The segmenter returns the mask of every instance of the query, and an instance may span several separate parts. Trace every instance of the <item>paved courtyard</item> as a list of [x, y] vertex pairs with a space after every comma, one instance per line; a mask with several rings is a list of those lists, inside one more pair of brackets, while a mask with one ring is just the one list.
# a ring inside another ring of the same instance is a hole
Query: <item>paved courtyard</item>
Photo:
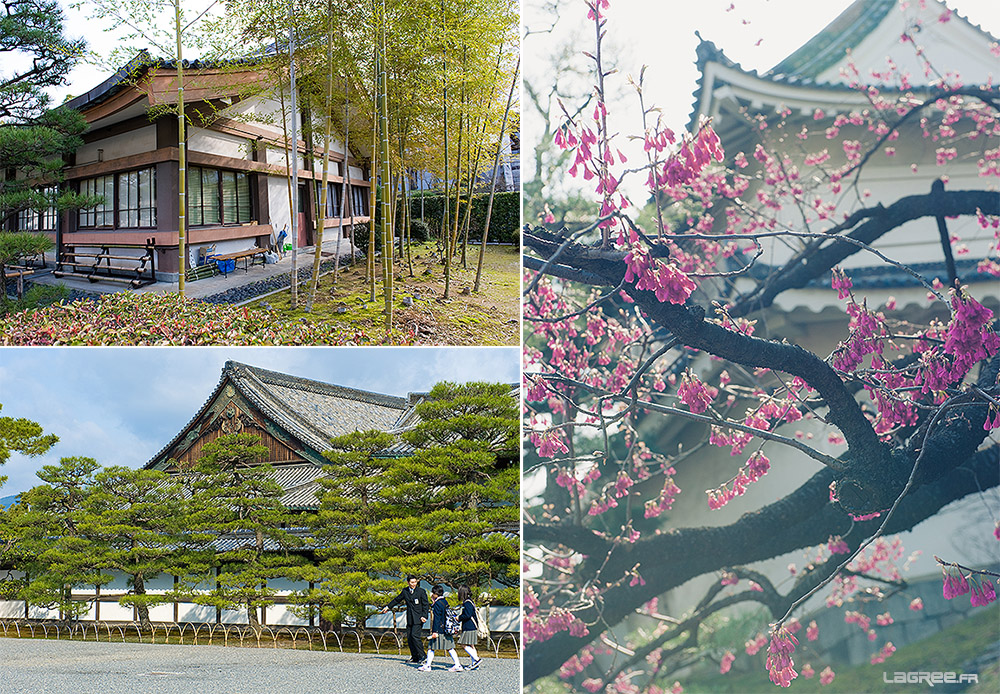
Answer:
[[513, 694], [520, 690], [519, 678], [520, 660], [486, 658], [478, 670], [459, 673], [447, 672], [451, 658], [436, 657], [433, 672], [422, 673], [406, 662], [407, 656], [298, 651], [280, 649], [58, 641], [0, 638], [0, 694], [204, 694], [283, 693], [308, 694], [469, 694]]

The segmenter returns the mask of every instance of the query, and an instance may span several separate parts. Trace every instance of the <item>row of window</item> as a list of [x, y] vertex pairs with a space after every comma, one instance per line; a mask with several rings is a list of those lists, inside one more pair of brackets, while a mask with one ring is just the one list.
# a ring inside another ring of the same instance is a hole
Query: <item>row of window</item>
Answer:
[[[78, 228], [155, 228], [157, 222], [155, 169], [151, 167], [134, 171], [105, 175], [80, 181], [80, 193], [89, 196], [102, 196], [103, 202], [89, 209], [81, 209], [78, 213]], [[248, 173], [189, 166], [187, 177], [187, 195], [188, 225], [193, 226], [217, 226], [249, 223], [253, 219], [250, 179]], [[58, 213], [54, 205], [44, 211], [24, 210], [18, 214], [18, 229], [25, 231], [55, 231]], [[340, 217], [343, 183], [329, 183], [327, 213], [328, 217]], [[364, 215], [368, 205], [368, 188], [350, 186], [350, 210], [358, 210], [353, 214]], [[54, 201], [58, 188], [51, 186], [40, 191]], [[317, 182], [317, 193], [321, 184]]]
[[[369, 192], [367, 188], [351, 185], [349, 189], [348, 209], [344, 212], [344, 216], [365, 216], [368, 205]], [[341, 216], [341, 207], [343, 200], [343, 183], [328, 183], [328, 190], [326, 212], [327, 218], [337, 218]], [[316, 187], [317, 200], [320, 200], [321, 182], [317, 180]]]
[[89, 196], [102, 196], [104, 201], [92, 208], [80, 210], [78, 219], [80, 228], [152, 228], [156, 226], [156, 200], [155, 169], [149, 168], [136, 171], [101, 176], [80, 181], [80, 193]]
[[44, 231], [55, 231], [58, 213], [54, 203], [58, 193], [57, 186], [48, 186], [38, 189], [40, 193], [53, 203], [50, 207], [40, 211], [32, 209], [19, 211], [17, 225], [18, 230], [35, 232]]

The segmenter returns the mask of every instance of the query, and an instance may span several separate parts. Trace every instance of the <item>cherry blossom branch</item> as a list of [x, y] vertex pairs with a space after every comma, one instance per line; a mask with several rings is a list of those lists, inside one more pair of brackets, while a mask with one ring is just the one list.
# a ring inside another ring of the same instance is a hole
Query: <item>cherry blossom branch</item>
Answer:
[[977, 99], [995, 110], [1000, 111], [1000, 104], [996, 101], [1000, 95], [997, 91], [982, 89], [974, 87], [961, 87], [956, 89], [933, 92], [929, 97], [915, 105], [898, 119], [869, 147], [867, 152], [857, 163], [841, 172], [842, 178], [863, 167], [878, 150], [898, 128], [915, 115], [942, 99], [950, 99], [957, 96], [969, 96]]
[[990, 576], [997, 578], [1000, 578], [1000, 573], [988, 570], [978, 569], [974, 569], [955, 562], [947, 562], [936, 555], [932, 557], [943, 567], [954, 567], [966, 572], [969, 574], [974, 574]]
[[[617, 414], [618, 418], [638, 408], [677, 416], [691, 420], [731, 429], [751, 434], [762, 439], [776, 442], [796, 448], [823, 465], [839, 472], [844, 472], [846, 468], [843, 461], [823, 453], [796, 439], [721, 418], [717, 415], [709, 416], [653, 402], [649, 400], [638, 400], [630, 403], [625, 412]], [[556, 375], [550, 376], [540, 375], [541, 378], [557, 380], [590, 392], [603, 398], [625, 401], [625, 392], [613, 393], [580, 381]], [[675, 340], [661, 351], [671, 348], [677, 344]], [[629, 390], [631, 386], [626, 386], [623, 391]]]
[[623, 282], [606, 294], [602, 295], [582, 308], [571, 313], [549, 318], [549, 317], [524, 316], [524, 319], [531, 322], [544, 323], [557, 323], [577, 317], [583, 314], [607, 300], [614, 297], [623, 287]]
[[536, 289], [541, 277], [548, 273], [549, 268], [559, 257], [563, 252], [579, 239], [589, 233], [595, 230], [603, 223], [618, 216], [620, 214], [615, 212], [600, 218], [595, 222], [570, 236], [566, 237], [559, 247], [555, 250], [541, 266], [537, 274], [522, 293], [523, 296], [527, 296]]
[[[833, 472], [824, 468], [788, 496], [724, 527], [682, 529], [640, 540], [630, 547], [623, 547], [609, 572], [624, 571], [636, 563], [636, 558], [653, 556], [666, 558], [659, 571], [644, 573], [646, 586], [622, 587], [604, 593], [600, 613], [607, 622], [616, 623], [653, 597], [660, 595], [692, 578], [728, 565], [751, 563], [826, 541], [831, 534], [844, 534], [853, 525], [846, 514], [829, 502], [829, 485], [833, 480]], [[1000, 446], [994, 446], [974, 455], [955, 468], [955, 473], [913, 489], [902, 501], [884, 530], [890, 533], [901, 532], [934, 515], [945, 505], [963, 497], [1000, 484]], [[526, 649], [524, 655], [524, 681], [528, 684], [553, 671], [595, 636], [573, 636], [563, 631], [547, 640], [544, 645]], [[539, 524], [531, 527], [531, 538], [540, 544], [560, 544], [583, 554], [597, 557], [608, 551], [610, 544], [602, 535], [583, 528]], [[586, 623], [597, 615], [596, 608], [589, 608], [576, 616]], [[725, 555], [704, 551], [704, 547], [727, 547]], [[874, 522], [865, 521], [853, 524], [863, 529]]]
[[[660, 301], [654, 292], [627, 284], [625, 291], [653, 320], [679, 338], [684, 345], [737, 363], [783, 371], [800, 377], [818, 391], [830, 406], [830, 421], [839, 428], [856, 456], [882, 458], [888, 456], [888, 450], [879, 440], [857, 402], [846, 390], [843, 382], [830, 366], [813, 354], [795, 345], [773, 342], [737, 333], [704, 319], [705, 311], [701, 306], [684, 306]], [[615, 284], [621, 281], [625, 272], [624, 254], [594, 251], [573, 246], [562, 250], [574, 267], [594, 273]], [[525, 244], [543, 253], [547, 243], [536, 233], [525, 234]]]
[[927, 451], [927, 443], [934, 427], [949, 407], [951, 401], [943, 404], [931, 420], [922, 438], [923, 442], [905, 485], [876, 531], [864, 541], [828, 577], [792, 604], [781, 619], [773, 626], [773, 630], [778, 630], [793, 611], [826, 585], [867, 547], [879, 537], [883, 535], [890, 520], [903, 499], [913, 486], [917, 476], [918, 471]]

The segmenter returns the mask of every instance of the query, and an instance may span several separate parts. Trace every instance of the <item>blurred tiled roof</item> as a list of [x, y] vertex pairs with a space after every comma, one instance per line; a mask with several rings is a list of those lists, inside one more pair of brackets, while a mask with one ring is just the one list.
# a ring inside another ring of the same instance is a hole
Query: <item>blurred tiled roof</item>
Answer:
[[845, 52], [857, 46], [871, 31], [875, 29], [893, 7], [897, 4], [897, 0], [858, 0], [849, 6], [835, 19], [821, 31], [768, 72], [768, 76], [783, 77], [815, 78], [845, 56]]

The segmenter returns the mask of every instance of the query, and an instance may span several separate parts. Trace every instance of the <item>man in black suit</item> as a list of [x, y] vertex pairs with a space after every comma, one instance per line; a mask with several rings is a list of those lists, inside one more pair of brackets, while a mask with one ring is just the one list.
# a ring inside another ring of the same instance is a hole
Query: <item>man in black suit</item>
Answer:
[[430, 604], [426, 591], [419, 584], [419, 578], [410, 574], [407, 578], [408, 585], [382, 610], [383, 614], [401, 604], [405, 604], [407, 619], [407, 639], [411, 654], [411, 663], [422, 663], [427, 657], [422, 645], [422, 628], [428, 617]]

